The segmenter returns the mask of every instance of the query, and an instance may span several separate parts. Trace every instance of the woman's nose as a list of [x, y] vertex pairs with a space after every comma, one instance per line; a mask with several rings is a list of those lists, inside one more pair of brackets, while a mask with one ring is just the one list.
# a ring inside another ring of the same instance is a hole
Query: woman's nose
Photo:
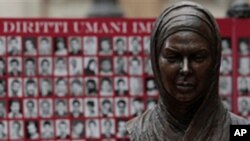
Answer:
[[183, 58], [183, 60], [181, 64], [181, 71], [180, 69], [181, 74], [186, 75], [191, 73], [191, 71], [189, 61], [187, 57]]

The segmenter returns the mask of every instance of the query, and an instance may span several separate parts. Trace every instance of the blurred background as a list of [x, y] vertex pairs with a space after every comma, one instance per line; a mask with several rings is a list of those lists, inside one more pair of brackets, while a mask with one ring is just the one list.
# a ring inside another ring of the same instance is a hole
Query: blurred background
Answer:
[[[73, 18], [77, 18], [93, 16], [93, 13], [99, 12], [107, 14], [110, 12], [114, 12], [119, 13], [118, 16], [130, 17], [131, 18], [146, 18], [155, 17], [166, 7], [170, 4], [179, 0], [0, 0], [0, 17], [56, 17]], [[215, 17], [220, 18], [225, 17], [226, 13], [230, 6], [235, 0], [193, 0], [200, 3], [205, 6], [213, 13]], [[250, 0], [246, 0], [247, 4]]]

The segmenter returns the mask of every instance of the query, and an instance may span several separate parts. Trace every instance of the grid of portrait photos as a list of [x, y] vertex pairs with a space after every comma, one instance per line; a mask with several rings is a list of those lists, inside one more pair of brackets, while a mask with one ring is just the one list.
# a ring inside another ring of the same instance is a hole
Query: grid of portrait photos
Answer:
[[[132, 118], [142, 114], [145, 110], [153, 108], [156, 104], [159, 97], [159, 93], [153, 75], [150, 59], [150, 35], [134, 34], [107, 35], [103, 34], [99, 35], [66, 35], [62, 36], [56, 35], [42, 35], [30, 36], [22, 35], [0, 35], [0, 141], [9, 140], [43, 140], [49, 141], [59, 140], [70, 141], [129, 141], [128, 134], [125, 127], [126, 122]], [[250, 38], [244, 37], [238, 39], [237, 43], [237, 52], [233, 51], [232, 37], [222, 37], [222, 53], [219, 86], [219, 94], [221, 95], [223, 103], [229, 110], [246, 117], [250, 117]], [[236, 89], [237, 93], [233, 94]], [[233, 103], [237, 103], [236, 107]]]
[[147, 34], [146, 36], [113, 36], [109, 37], [105, 36], [69, 36], [65, 37], [55, 36], [40, 36], [36, 37], [12, 36], [0, 36], [0, 43], [0, 132], [0, 140], [83, 140], [124, 141], [129, 140], [125, 127], [126, 121], [140, 114], [147, 109], [152, 108], [157, 103], [158, 95], [158, 91], [153, 76], [149, 56], [149, 46], [150, 38]]
[[237, 43], [237, 58], [238, 58], [236, 63], [237, 63], [237, 86], [237, 104], [238, 102], [237, 107], [238, 114], [247, 118], [250, 119], [250, 38], [248, 37], [239, 37]]

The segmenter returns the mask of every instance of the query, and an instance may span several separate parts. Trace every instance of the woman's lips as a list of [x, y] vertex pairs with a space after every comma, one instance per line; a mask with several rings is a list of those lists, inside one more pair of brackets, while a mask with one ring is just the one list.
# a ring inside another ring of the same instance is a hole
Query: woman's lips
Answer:
[[193, 90], [194, 90], [194, 84], [193, 83], [185, 82], [180, 82], [176, 84], [178, 90], [182, 92], [189, 92]]

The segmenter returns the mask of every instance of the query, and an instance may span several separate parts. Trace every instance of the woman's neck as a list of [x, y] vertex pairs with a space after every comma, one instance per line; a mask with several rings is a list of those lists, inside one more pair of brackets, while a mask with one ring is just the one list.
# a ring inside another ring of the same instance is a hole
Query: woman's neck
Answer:
[[171, 97], [172, 98], [166, 98], [168, 99], [167, 102], [163, 102], [167, 104], [164, 104], [169, 114], [171, 114], [172, 117], [185, 126], [188, 127], [193, 118], [193, 117], [202, 103], [203, 99], [201, 99], [201, 98], [197, 100], [192, 102], [188, 102], [186, 103], [178, 101]]

